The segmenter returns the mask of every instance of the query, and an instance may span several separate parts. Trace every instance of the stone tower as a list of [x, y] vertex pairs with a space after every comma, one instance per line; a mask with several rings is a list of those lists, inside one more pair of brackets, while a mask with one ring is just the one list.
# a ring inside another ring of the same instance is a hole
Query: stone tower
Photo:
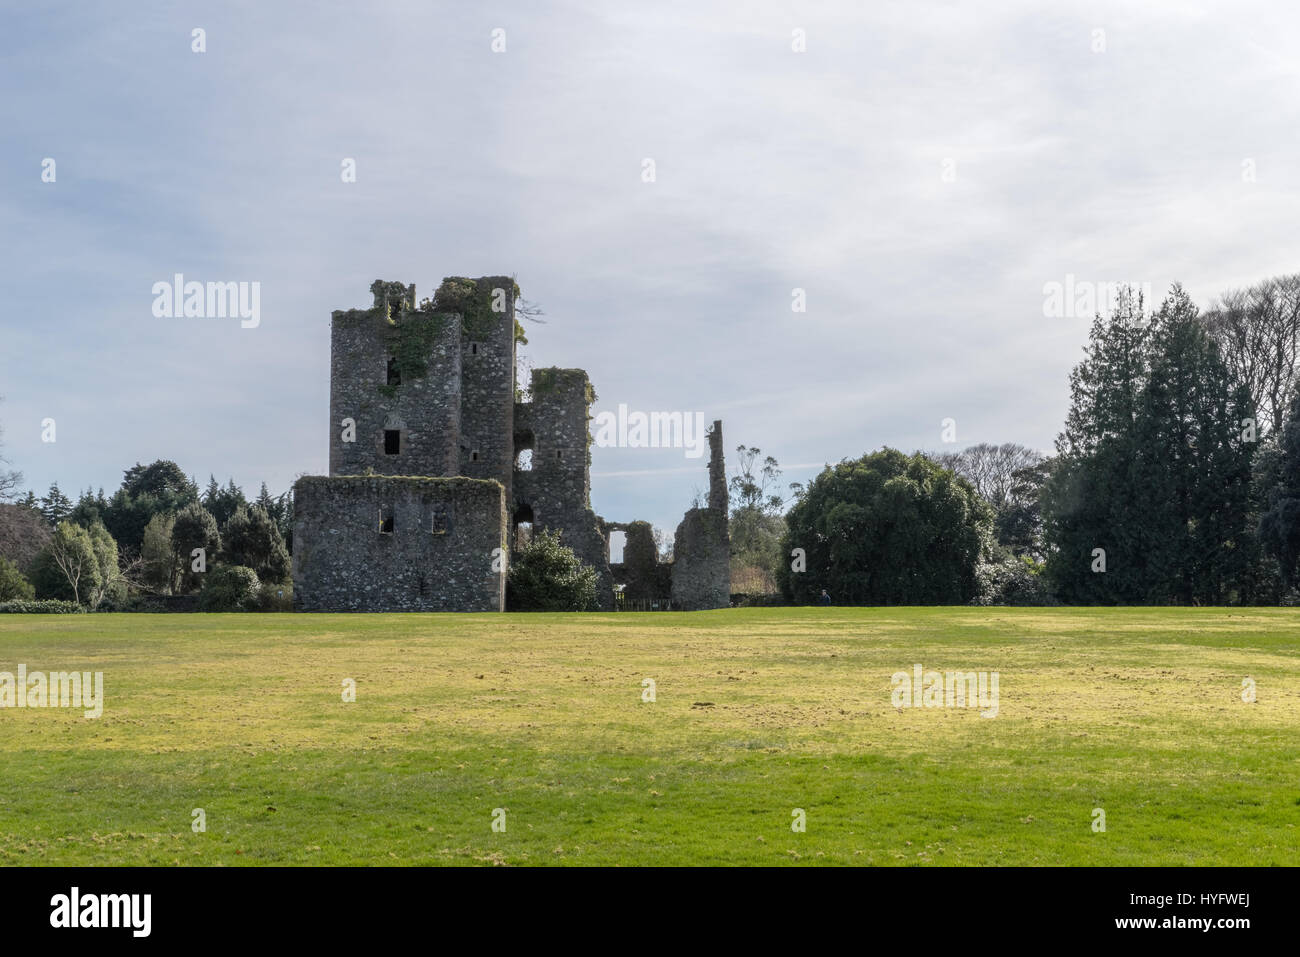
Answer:
[[[559, 530], [565, 543], [598, 572], [601, 608], [612, 607], [612, 583], [598, 521], [591, 511], [587, 422], [592, 393], [585, 371], [542, 369], [532, 373], [533, 402], [519, 402], [516, 392], [516, 284], [511, 277], [446, 278], [431, 299], [417, 305], [414, 285], [375, 281], [371, 308], [333, 312], [331, 326], [329, 477], [302, 478], [295, 487], [295, 606], [305, 610], [502, 610], [509, 555], [518, 523]], [[532, 461], [518, 460], [524, 450], [531, 450]]]
[[[417, 304], [415, 286], [378, 280], [371, 285], [372, 307], [331, 313], [329, 476], [302, 478], [295, 484], [293, 570], [295, 607], [310, 611], [502, 611], [506, 577], [519, 526], [557, 530], [565, 544], [598, 573], [598, 606], [605, 611], [615, 607], [615, 583], [609, 560], [608, 526], [590, 507], [590, 407], [596, 398], [585, 370], [542, 368], [532, 371], [528, 402], [516, 392], [517, 286], [511, 277], [445, 278], [432, 298]], [[645, 581], [632, 594], [651, 599], [686, 609], [724, 607], [729, 603], [727, 500], [720, 421], [710, 432], [710, 506], [689, 511], [678, 529], [673, 566], [657, 566], [648, 524], [640, 536]]]

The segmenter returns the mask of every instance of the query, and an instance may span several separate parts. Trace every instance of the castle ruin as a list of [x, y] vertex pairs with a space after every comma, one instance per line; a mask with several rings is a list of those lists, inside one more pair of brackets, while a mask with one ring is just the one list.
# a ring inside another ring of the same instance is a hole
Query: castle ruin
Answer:
[[[372, 308], [334, 311], [331, 324], [329, 476], [299, 478], [294, 488], [294, 606], [303, 611], [504, 611], [509, 557], [522, 541], [521, 527], [559, 531], [563, 543], [597, 572], [599, 608], [612, 611], [627, 595], [684, 610], [726, 607], [730, 598], [728, 506], [720, 420], [710, 430], [709, 504], [689, 510], [676, 532], [673, 561], [660, 563], [648, 523], [606, 523], [590, 506], [590, 407], [595, 397], [585, 370], [551, 368], [532, 370], [528, 402], [516, 390], [516, 346], [522, 332], [514, 314], [519, 291], [512, 277], [446, 278], [433, 297], [417, 305], [414, 285], [375, 281]], [[617, 529], [628, 533], [623, 562], [610, 566], [609, 537]]]

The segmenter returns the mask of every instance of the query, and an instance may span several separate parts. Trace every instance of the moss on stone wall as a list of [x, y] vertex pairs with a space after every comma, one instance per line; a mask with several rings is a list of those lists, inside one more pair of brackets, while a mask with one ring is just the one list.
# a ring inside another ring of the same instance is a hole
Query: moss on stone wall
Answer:
[[[388, 352], [394, 359], [402, 382], [406, 383], [426, 376], [428, 372], [428, 358], [444, 328], [448, 317], [437, 313], [415, 312], [406, 314], [396, 323], [384, 317], [384, 336]], [[395, 397], [400, 386], [391, 386], [386, 384], [379, 387], [380, 393], [390, 399]]]
[[[488, 339], [504, 313], [493, 311], [494, 287], [488, 279], [476, 280], [463, 277], [446, 277], [438, 288], [432, 301], [432, 306], [439, 313], [459, 313], [462, 317], [464, 330], [471, 340]], [[515, 321], [515, 339], [525, 341], [522, 326]], [[518, 285], [512, 282], [512, 301], [519, 299], [520, 293]]]

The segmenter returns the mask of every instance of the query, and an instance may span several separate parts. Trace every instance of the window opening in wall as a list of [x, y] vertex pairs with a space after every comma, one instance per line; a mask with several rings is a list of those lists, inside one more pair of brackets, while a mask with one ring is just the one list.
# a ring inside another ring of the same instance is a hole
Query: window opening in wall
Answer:
[[396, 386], [401, 384], [401, 374], [396, 358], [389, 358], [387, 361], [386, 381], [388, 386]]
[[532, 507], [527, 504], [521, 504], [516, 508], [513, 518], [514, 548], [518, 550], [526, 546], [531, 540], [535, 519]]
[[517, 454], [515, 466], [518, 471], [531, 471], [533, 466], [533, 453], [531, 449], [523, 449]]
[[448, 510], [446, 505], [441, 503], [433, 505], [432, 514], [431, 530], [433, 535], [443, 535], [447, 534], [449, 527]]
[[479, 460], [479, 450], [473, 450], [470, 454], [470, 461], [475, 462]]
[[401, 439], [400, 430], [384, 430], [384, 452], [388, 455], [396, 455], [400, 453]]
[[379, 527], [380, 534], [393, 534], [395, 527], [394, 514], [394, 510], [392, 506], [381, 506], [380, 510]]

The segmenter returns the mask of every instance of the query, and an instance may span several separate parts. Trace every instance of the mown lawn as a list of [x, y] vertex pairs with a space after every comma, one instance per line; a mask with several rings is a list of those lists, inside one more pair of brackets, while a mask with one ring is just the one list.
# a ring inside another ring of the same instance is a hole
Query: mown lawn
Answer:
[[[0, 709], [0, 864], [1003, 864], [1300, 865], [1300, 612], [1283, 609], [888, 609], [735, 609], [693, 614], [547, 615], [0, 615], [0, 671], [103, 671], [104, 716], [87, 720], [80, 709]], [[919, 662], [929, 669], [999, 672], [998, 715], [981, 719], [976, 709], [893, 707], [890, 676]], [[206, 813], [206, 833], [190, 828], [195, 807]], [[806, 832], [791, 831], [795, 808], [806, 812]], [[1256, 701], [1241, 700], [1246, 677], [1256, 681]], [[1093, 831], [1094, 808], [1105, 810], [1106, 832]], [[656, 702], [641, 701], [646, 678], [655, 681]], [[348, 678], [356, 680], [356, 702], [341, 699]], [[491, 828], [497, 808], [504, 809], [505, 831]]]

